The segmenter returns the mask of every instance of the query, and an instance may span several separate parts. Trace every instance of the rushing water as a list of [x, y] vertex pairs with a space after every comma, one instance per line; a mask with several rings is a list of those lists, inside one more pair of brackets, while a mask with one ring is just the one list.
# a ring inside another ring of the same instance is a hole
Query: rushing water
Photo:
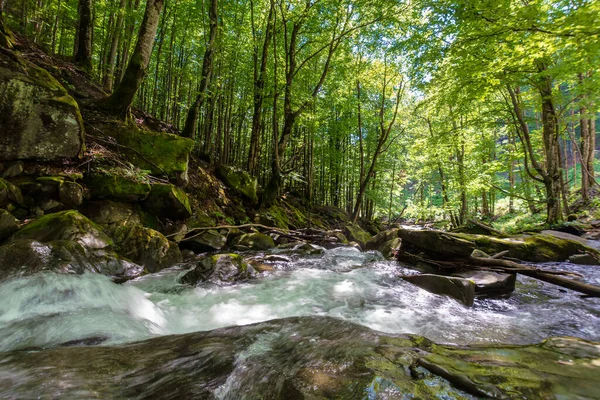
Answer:
[[[111, 344], [136, 341], [158, 335], [175, 334], [206, 330], [235, 325], [243, 325], [282, 317], [315, 315], [335, 317], [388, 333], [413, 333], [425, 336], [437, 342], [462, 344], [495, 342], [514, 343], [533, 343], [550, 336], [568, 335], [600, 341], [600, 299], [583, 299], [576, 294], [530, 278], [520, 277], [516, 291], [509, 299], [477, 300], [473, 308], [468, 308], [450, 298], [431, 294], [398, 278], [398, 275], [415, 272], [394, 262], [384, 261], [375, 253], [361, 253], [351, 248], [337, 248], [316, 256], [295, 256], [292, 262], [273, 263], [274, 271], [249, 282], [226, 286], [209, 285], [192, 288], [178, 284], [178, 278], [184, 271], [174, 268], [121, 285], [113, 283], [107, 278], [97, 274], [73, 275], [44, 274], [10, 281], [0, 284], [0, 351], [30, 348], [49, 347], [72, 341]], [[600, 284], [600, 268], [563, 264], [546, 266], [578, 271], [585, 275], [590, 283]]]

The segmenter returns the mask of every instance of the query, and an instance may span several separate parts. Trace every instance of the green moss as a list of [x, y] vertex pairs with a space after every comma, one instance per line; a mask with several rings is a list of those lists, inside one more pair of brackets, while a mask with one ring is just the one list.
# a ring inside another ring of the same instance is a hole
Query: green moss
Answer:
[[85, 184], [90, 190], [92, 197], [103, 199], [110, 198], [122, 201], [131, 202], [144, 200], [150, 192], [151, 188], [150, 184], [126, 177], [118, 175], [101, 174], [96, 174], [88, 175], [85, 180]]
[[183, 219], [192, 215], [192, 212], [189, 199], [185, 192], [181, 189], [171, 184], [152, 184], [150, 193], [147, 198], [142, 204], [142, 207], [149, 213], [158, 217], [173, 219]]
[[252, 177], [249, 173], [231, 166], [219, 165], [216, 170], [218, 176], [232, 189], [242, 194], [247, 199], [254, 203], [258, 202], [257, 193], [258, 182], [256, 178]]

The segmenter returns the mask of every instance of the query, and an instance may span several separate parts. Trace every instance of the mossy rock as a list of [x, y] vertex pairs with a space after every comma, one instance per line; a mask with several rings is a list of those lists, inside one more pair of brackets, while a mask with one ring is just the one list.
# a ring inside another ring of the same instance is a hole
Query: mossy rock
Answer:
[[378, 250], [383, 244], [392, 240], [395, 238], [398, 238], [398, 229], [390, 229], [392, 230], [383, 231], [379, 233], [372, 237], [366, 242], [365, 247], [366, 250]]
[[396, 255], [398, 250], [401, 248], [402, 240], [396, 237], [387, 241], [380, 245], [377, 249], [383, 256], [384, 258], [388, 259], [392, 259]]
[[195, 253], [212, 252], [223, 249], [227, 243], [227, 237], [215, 230], [207, 230], [203, 232], [192, 232], [189, 239], [184, 239], [180, 241], [180, 247], [183, 249], [188, 249], [194, 251]]
[[178, 220], [190, 217], [192, 214], [189, 198], [183, 190], [172, 184], [152, 184], [150, 193], [147, 198], [142, 204], [143, 209], [151, 214], [161, 218], [167, 218], [173, 220]]
[[188, 169], [189, 157], [194, 145], [194, 140], [175, 135], [147, 130], [142, 130], [135, 126], [124, 124], [117, 121], [111, 121], [111, 123], [102, 125], [98, 127], [109, 136], [115, 138], [120, 145], [127, 146], [118, 148], [127, 156], [128, 161], [143, 170], [149, 170], [155, 175], [165, 175], [181, 186], [186, 186], [188, 179]]
[[434, 230], [421, 230], [399, 229], [397, 234], [402, 240], [402, 251], [410, 250], [415, 253], [422, 252], [427, 256], [434, 258], [442, 257], [443, 258], [462, 258], [469, 257], [478, 245], [475, 243], [476, 235], [455, 234]]
[[110, 235], [118, 228], [127, 226], [129, 227], [143, 225], [142, 219], [137, 208], [133, 204], [116, 202], [105, 200], [101, 201], [96, 201], [86, 202], [80, 209], [81, 213], [97, 224], [101, 225], [104, 230]]
[[419, 275], [403, 276], [403, 279], [428, 291], [429, 292], [440, 295], [445, 295], [454, 298], [469, 307], [473, 305], [476, 286], [474, 282], [468, 279], [430, 274], [421, 274]]
[[0, 209], [0, 242], [6, 239], [18, 230], [19, 227], [15, 218], [11, 213], [4, 209]]
[[[176, 392], [179, 398], [215, 398], [215, 391], [233, 399], [420, 399], [425, 400], [490, 398], [507, 399], [597, 399], [600, 395], [599, 370], [600, 344], [573, 338], [551, 338], [539, 344], [521, 346], [509, 345], [442, 346], [416, 335], [390, 335], [335, 318], [312, 316], [280, 319], [249, 325], [227, 327], [212, 331], [154, 337], [138, 343], [107, 346], [62, 346], [57, 348], [7, 353], [0, 364], [0, 385], [11, 398], [45, 398], [59, 392], [64, 398], [80, 398], [82, 393], [92, 393], [99, 398], [167, 398]], [[14, 371], [29, 371], [18, 379], [14, 379]], [[149, 376], [161, 384], [146, 384]]]
[[355, 224], [348, 224], [345, 228], [345, 235], [347, 236], [348, 240], [356, 242], [362, 247], [360, 248], [365, 248], [367, 242], [371, 239], [371, 235], [359, 226]]
[[258, 186], [258, 181], [247, 172], [243, 170], [231, 166], [223, 165], [219, 165], [216, 169], [217, 176], [230, 188], [242, 195], [253, 204], [258, 202], [257, 192]]
[[12, 203], [15, 204], [22, 205], [24, 201], [22, 193], [19, 187], [4, 179], [0, 178], [0, 207], [5, 207]]
[[195, 266], [179, 279], [183, 283], [193, 285], [197, 285], [201, 283], [206, 282], [217, 284], [227, 284], [249, 279], [253, 276], [254, 270], [239, 254], [215, 254], [217, 255], [206, 256], [192, 264]]
[[79, 157], [84, 149], [84, 131], [83, 122], [77, 102], [69, 95], [64, 87], [45, 70], [13, 54], [3, 53], [0, 56], [0, 133], [0, 159], [8, 160], [31, 159], [47, 161]]
[[28, 224], [17, 232], [13, 237], [15, 239], [29, 239], [38, 241], [43, 243], [60, 240], [76, 241], [85, 248], [92, 249], [103, 249], [113, 245], [113, 241], [103, 232], [102, 228], [78, 212], [73, 210], [59, 212], [45, 215], [34, 221]]
[[236, 240], [236, 245], [241, 246], [253, 250], [268, 250], [274, 248], [275, 244], [272, 238], [268, 235], [260, 233], [249, 233], [241, 236]]
[[85, 177], [84, 183], [89, 190], [93, 199], [106, 199], [124, 202], [138, 202], [146, 199], [152, 187], [149, 183], [140, 181], [135, 179], [114, 174], [92, 173]]
[[188, 230], [197, 228], [212, 227], [216, 226], [217, 222], [215, 218], [211, 216], [206, 212], [202, 210], [197, 210], [192, 216], [185, 221], [185, 224]]
[[259, 211], [255, 218], [255, 222], [268, 226], [286, 229], [290, 228], [289, 227], [290, 221], [287, 214], [285, 210], [282, 206], [278, 205], [273, 205], [267, 209], [263, 209]]
[[114, 231], [113, 238], [116, 244], [115, 247], [118, 254], [138, 264], [143, 266], [150, 272], [157, 272], [182, 261], [182, 256], [176, 243], [170, 241], [158, 231], [140, 226], [121, 226]]

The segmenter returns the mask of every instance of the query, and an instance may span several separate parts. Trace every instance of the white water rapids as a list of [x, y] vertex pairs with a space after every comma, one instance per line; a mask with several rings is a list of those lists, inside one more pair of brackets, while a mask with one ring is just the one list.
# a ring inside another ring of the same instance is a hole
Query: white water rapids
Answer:
[[[159, 335], [177, 334], [259, 322], [282, 317], [318, 315], [335, 317], [389, 333], [412, 333], [422, 335], [437, 342], [459, 344], [500, 342], [505, 343], [534, 343], [551, 336], [568, 335], [600, 341], [600, 299], [582, 299], [578, 295], [532, 279], [520, 277], [516, 291], [510, 299], [477, 300], [473, 308], [466, 307], [451, 298], [431, 294], [396, 277], [402, 274], [415, 273], [394, 262], [384, 261], [375, 253], [361, 253], [351, 248], [337, 248], [316, 256], [298, 256], [291, 262], [274, 263], [275, 271], [251, 281], [227, 286], [208, 285], [193, 288], [181, 285], [176, 281], [183, 271], [175, 268], [147, 276], [125, 284], [116, 284], [104, 276], [95, 274], [73, 275], [43, 274], [5, 282], [0, 285], [0, 351], [54, 346], [67, 342], [83, 340], [92, 343], [112, 344], [136, 341]], [[561, 264], [561, 268], [580, 272], [585, 275], [590, 283], [600, 284], [600, 268]]]

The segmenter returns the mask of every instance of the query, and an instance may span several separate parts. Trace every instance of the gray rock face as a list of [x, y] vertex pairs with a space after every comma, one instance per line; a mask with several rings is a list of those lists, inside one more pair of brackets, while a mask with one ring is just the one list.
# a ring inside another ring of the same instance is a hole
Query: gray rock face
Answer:
[[428, 291], [435, 294], [449, 296], [461, 302], [467, 306], [472, 306], [474, 301], [475, 291], [476, 286], [474, 282], [467, 279], [456, 277], [452, 277], [430, 274], [419, 274], [421, 275], [404, 276], [403, 279]]
[[0, 159], [7, 160], [32, 159], [41, 160], [52, 160], [77, 157], [81, 154], [84, 144], [84, 132], [83, 123], [77, 103], [68, 94], [64, 87], [45, 70], [19, 58], [0, 54], [0, 133]]
[[574, 263], [572, 264], [587, 265], [600, 265], [600, 261], [591, 255], [586, 253], [587, 254], [581, 254], [573, 255], [569, 257], [569, 262]]
[[192, 234], [190, 239], [186, 239], [180, 242], [181, 248], [189, 249], [197, 253], [217, 251], [222, 249], [227, 244], [227, 238], [214, 230], [208, 230], [204, 232], [196, 232]]
[[515, 289], [516, 279], [516, 274], [507, 274], [488, 271], [466, 271], [464, 272], [456, 273], [455, 276], [467, 279], [473, 281], [476, 285], [474, 294], [488, 297], [500, 296], [512, 293]]
[[234, 254], [216, 254], [218, 255], [207, 256], [194, 263], [195, 267], [189, 271], [181, 278], [181, 282], [187, 284], [196, 285], [204, 282], [208, 282], [216, 284], [226, 284], [248, 279], [253, 276], [254, 270], [240, 255]]

